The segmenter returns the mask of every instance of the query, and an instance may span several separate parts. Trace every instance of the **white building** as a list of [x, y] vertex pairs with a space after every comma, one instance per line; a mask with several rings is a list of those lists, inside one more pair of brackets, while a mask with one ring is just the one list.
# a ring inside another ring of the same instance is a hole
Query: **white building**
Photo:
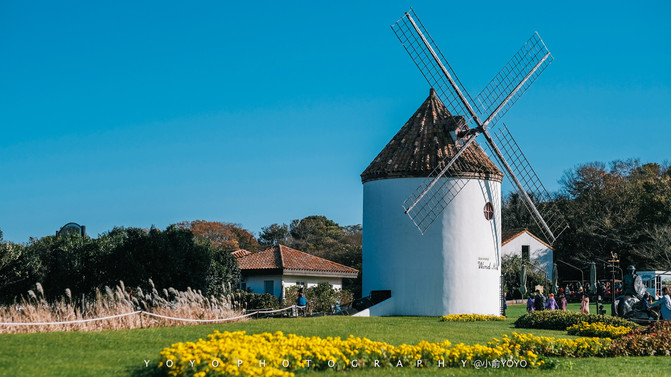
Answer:
[[502, 243], [502, 255], [515, 255], [519, 256], [524, 260], [534, 262], [545, 272], [548, 279], [552, 279], [553, 261], [553, 248], [542, 240], [534, 235], [526, 229], [512, 229], [503, 232]]
[[671, 271], [635, 271], [641, 278], [643, 283], [646, 287], [647, 292], [655, 297], [660, 297], [662, 294], [662, 288], [665, 286], [671, 286]]
[[250, 252], [246, 250], [238, 250], [232, 253], [237, 259], [241, 274], [241, 289], [250, 289], [255, 293], [269, 293], [281, 299], [284, 297], [285, 289], [294, 285], [300, 285], [307, 288], [323, 282], [328, 282], [336, 289], [342, 289], [342, 278], [357, 278], [358, 270], [309, 254], [285, 246], [279, 245], [257, 252]]
[[404, 212], [402, 204], [429, 175], [434, 167], [454, 156], [458, 149], [455, 143], [455, 134], [464, 117], [451, 115], [432, 90], [428, 98], [385, 147], [361, 175], [363, 186], [363, 262], [362, 275], [364, 295], [378, 291], [390, 294], [390, 298], [359, 313], [363, 316], [414, 315], [419, 316], [432, 316], [467, 313], [484, 314], [500, 314], [500, 281], [501, 201], [500, 186], [503, 175], [477, 143], [471, 144], [455, 165], [455, 171], [443, 177], [448, 188], [459, 183], [466, 185], [444, 211], [440, 211], [436, 219], [423, 236]]

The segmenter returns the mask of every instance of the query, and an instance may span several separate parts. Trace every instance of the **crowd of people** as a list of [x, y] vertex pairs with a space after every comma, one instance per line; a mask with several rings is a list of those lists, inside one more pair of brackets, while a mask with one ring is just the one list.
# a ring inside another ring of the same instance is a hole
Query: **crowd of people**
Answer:
[[[580, 282], [566, 284], [565, 286], [558, 289], [558, 294], [564, 295], [566, 299], [572, 302], [581, 301], [583, 294], [590, 292], [591, 285], [588, 281], [584, 285]], [[601, 282], [597, 282], [597, 295], [606, 298], [611, 297], [612, 283], [603, 281]], [[620, 296], [623, 292], [623, 287], [621, 282], [615, 282], [615, 295]]]
[[[547, 298], [537, 289], [534, 295], [530, 295], [527, 301], [527, 312], [545, 310], [567, 310], [567, 302], [566, 296], [563, 292], [558, 294], [556, 299], [554, 293], [549, 293]], [[586, 294], [582, 294], [583, 301], [581, 303], [581, 312], [590, 313], [589, 312], [589, 299]], [[586, 312], [583, 309], [583, 304], [586, 308]]]
[[[556, 299], [554, 293], [549, 293], [547, 299], [537, 288], [536, 292], [528, 297], [526, 310], [528, 312], [546, 310], [567, 310], [567, 300], [564, 292], [559, 292]], [[664, 287], [661, 298], [657, 302], [653, 302], [654, 297], [646, 292], [641, 300], [642, 304], [643, 310], [649, 314], [651, 318], [656, 316], [652, 312], [652, 308], [659, 306], [661, 310], [661, 319], [671, 321], [671, 298], [669, 295], [671, 292], [668, 287]], [[590, 309], [589, 305], [590, 301], [587, 293], [581, 293], [580, 310], [581, 313], [590, 314]]]

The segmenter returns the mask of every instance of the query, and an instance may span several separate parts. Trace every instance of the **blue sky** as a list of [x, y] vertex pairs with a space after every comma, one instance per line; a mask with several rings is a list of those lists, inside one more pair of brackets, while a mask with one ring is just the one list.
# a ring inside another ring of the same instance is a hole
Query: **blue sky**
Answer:
[[469, 92], [475, 96], [533, 33], [538, 31], [556, 59], [503, 119], [550, 190], [557, 190], [564, 171], [582, 163], [639, 157], [644, 163], [670, 160], [671, 126], [671, 32], [668, 27], [671, 3], [659, 0], [637, 5], [629, 1], [587, 2], [440, 2], [436, 1], [332, 2], [323, 5], [316, 2], [200, 2], [193, 4], [182, 2], [1, 2], [0, 7], [0, 224], [7, 240], [18, 242], [50, 234], [69, 221], [85, 224], [92, 236], [118, 226], [162, 227], [184, 220], [204, 219], [238, 223], [255, 233], [267, 225], [315, 214], [324, 215], [344, 225], [361, 223], [362, 189], [359, 175], [426, 98], [429, 88], [389, 27], [412, 5]]

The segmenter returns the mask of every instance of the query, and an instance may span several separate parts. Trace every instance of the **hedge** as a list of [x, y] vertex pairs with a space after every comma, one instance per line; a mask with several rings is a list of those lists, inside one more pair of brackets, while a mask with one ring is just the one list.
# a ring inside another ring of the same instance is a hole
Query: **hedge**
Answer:
[[566, 330], [568, 327], [579, 324], [582, 322], [593, 323], [602, 323], [606, 325], [626, 327], [633, 329], [640, 327], [633, 322], [621, 318], [609, 316], [593, 314], [585, 314], [576, 312], [572, 312], [560, 310], [545, 310], [543, 311], [536, 311], [528, 313], [522, 316], [515, 321], [515, 327], [520, 328], [546, 329], [553, 330]]

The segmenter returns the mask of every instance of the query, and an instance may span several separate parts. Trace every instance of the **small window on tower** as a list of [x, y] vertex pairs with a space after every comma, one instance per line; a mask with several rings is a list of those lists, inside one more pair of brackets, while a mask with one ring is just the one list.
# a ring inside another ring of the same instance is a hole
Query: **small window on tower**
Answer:
[[522, 245], [522, 257], [523, 261], [530, 261], [530, 246], [528, 245]]
[[484, 210], [484, 215], [487, 221], [488, 220], [492, 220], [494, 216], [494, 208], [491, 202], [487, 202], [485, 205]]

